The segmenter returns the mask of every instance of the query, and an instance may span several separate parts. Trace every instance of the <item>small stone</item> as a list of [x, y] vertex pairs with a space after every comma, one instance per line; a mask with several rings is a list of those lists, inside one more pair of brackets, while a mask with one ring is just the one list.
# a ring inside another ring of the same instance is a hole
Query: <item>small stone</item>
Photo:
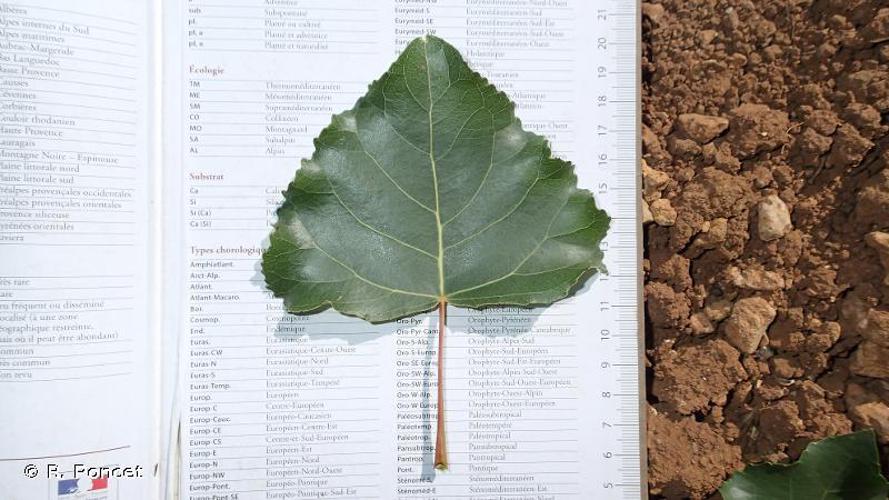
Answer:
[[849, 383], [845, 389], [845, 403], [853, 420], [858, 426], [873, 429], [877, 435], [878, 440], [882, 443], [889, 444], [889, 408], [885, 399], [855, 383]]
[[[866, 325], [861, 332], [863, 337], [885, 348], [889, 348], [889, 311], [883, 311], [872, 309], [867, 314], [866, 321]], [[889, 365], [889, 358], [885, 361]]]
[[759, 268], [750, 268], [741, 270], [733, 266], [727, 269], [727, 275], [735, 286], [741, 288], [755, 290], [770, 291], [784, 288], [785, 284], [784, 278], [778, 272], [764, 270]]
[[868, 377], [885, 379], [889, 379], [889, 347], [885, 347], [871, 340], [863, 340], [851, 357], [852, 361], [850, 365], [850, 370], [855, 374]]
[[710, 44], [713, 40], [717, 38], [719, 34], [717, 30], [702, 30], [698, 35], [700, 41], [702, 45], [706, 45]]
[[718, 218], [708, 222], [709, 226], [706, 231], [702, 230], [695, 239], [693, 243], [694, 246], [703, 249], [712, 249], [716, 247], [720, 244], [725, 241], [728, 231], [728, 220], [724, 218]]
[[689, 327], [693, 335], [701, 336], [712, 333], [717, 329], [714, 324], [705, 312], [697, 312], [691, 316], [689, 323]]
[[884, 285], [889, 286], [889, 233], [875, 231], [867, 234], [865, 237], [866, 244], [877, 252], [881, 263], [886, 272], [886, 275], [883, 281]]
[[710, 142], [728, 128], [729, 122], [727, 118], [690, 113], [678, 115], [678, 130], [699, 144], [705, 144]]
[[742, 68], [747, 65], [748, 60], [749, 60], [747, 56], [741, 53], [732, 53], [725, 59], [732, 67], [737, 68]]
[[852, 417], [860, 426], [873, 429], [879, 441], [884, 444], [889, 444], [889, 406], [882, 402], [878, 401], [874, 401], [853, 406], [850, 413]]
[[751, 297], [738, 300], [733, 307], [731, 314], [725, 323], [725, 335], [728, 342], [742, 352], [749, 354], [755, 352], [766, 333], [768, 328], [776, 317], [776, 309], [767, 301], [759, 297]]
[[656, 24], [661, 19], [665, 12], [664, 7], [660, 4], [644, 2], [641, 5], [641, 11], [643, 16], [648, 18]]
[[642, 199], [642, 213], [643, 225], [653, 222], [653, 216], [650, 209], [648, 202]]
[[761, 200], [758, 206], [758, 226], [759, 238], [764, 241], [770, 241], [782, 238], [785, 235], [792, 229], [792, 224], [789, 209], [783, 200], [776, 195], [770, 195]]
[[661, 192], [670, 180], [670, 176], [664, 172], [649, 167], [644, 162], [642, 167], [643, 179], [643, 196], [645, 200], [651, 202], [661, 197]]
[[733, 303], [728, 300], [718, 300], [709, 304], [705, 307], [704, 311], [708, 318], [715, 322], [721, 322], [731, 314]]
[[651, 203], [650, 208], [654, 221], [658, 225], [667, 227], [675, 225], [678, 214], [672, 206], [669, 200], [662, 198]]

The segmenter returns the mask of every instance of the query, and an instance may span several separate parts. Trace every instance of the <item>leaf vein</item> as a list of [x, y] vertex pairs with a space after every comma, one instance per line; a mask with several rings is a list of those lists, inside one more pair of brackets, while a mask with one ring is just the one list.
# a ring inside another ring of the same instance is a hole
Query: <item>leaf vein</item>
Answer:
[[507, 279], [516, 273], [539, 249], [549, 238], [549, 231], [557, 217], [568, 203], [568, 198], [552, 218], [547, 227], [546, 235], [524, 259], [511, 271], [503, 276], [478, 285], [454, 292], [450, 295], [456, 295], [478, 289]]
[[331, 186], [332, 193], [339, 203], [350, 215], [354, 219], [361, 225], [372, 231], [393, 241], [403, 246], [435, 259], [435, 256], [428, 252], [412, 245], [384, 232], [372, 226], [364, 221], [353, 212], [343, 201], [333, 186], [333, 184], [328, 181]]
[[513, 276], [533, 276], [555, 272], [573, 268], [583, 265], [579, 263], [574, 263], [569, 265], [551, 269], [541, 271], [526, 273], [517, 272], [513, 273]]
[[528, 188], [519, 202], [510, 209], [506, 214], [490, 223], [466, 237], [444, 248], [446, 250], [461, 244], [476, 237], [487, 230], [503, 221], [515, 212], [523, 204], [530, 194], [533, 189], [542, 178], [537, 177]]
[[[422, 104], [416, 96], [408, 83], [408, 79], [406, 69], [406, 65], [402, 64], [402, 75], [404, 79], [406, 88], [409, 94], [412, 98], [423, 111], [431, 112], [431, 105], [427, 107]], [[427, 66], [427, 75], [429, 75], [428, 59], [428, 55], [426, 56]], [[429, 97], [431, 103], [432, 101], [432, 97], [431, 93], [430, 93]], [[430, 86], [430, 91], [431, 92], [431, 85]]]
[[[490, 161], [489, 165], [479, 185], [471, 198], [466, 202], [462, 208], [442, 224], [445, 226], [455, 219], [467, 209], [475, 200], [478, 196], [486, 182], [494, 165], [494, 161], [493, 161], [496, 142], [496, 132], [492, 133]], [[493, 124], [493, 115], [492, 118], [492, 126]]]
[[460, 135], [464, 130], [466, 126], [472, 119], [475, 115], [485, 108], [479, 108], [471, 113], [461, 126], [455, 135], [445, 152], [439, 155], [439, 159], [446, 157], [454, 147]]
[[[429, 152], [415, 144], [400, 133], [396, 127], [388, 119], [383, 121], [391, 127], [392, 131], [408, 145], [427, 156]], [[389, 117], [390, 115], [385, 106], [386, 102], [392, 100], [392, 99], [387, 96], [385, 92], [385, 85], [381, 85], [381, 92], [383, 96], [383, 107], [378, 106], [376, 103], [371, 102], [371, 105], [382, 112], [384, 116]]]
[[319, 251], [323, 253], [329, 258], [353, 274], [356, 278], [368, 284], [377, 288], [391, 292], [414, 296], [432, 298], [437, 298], [437, 296], [430, 294], [426, 294], [388, 287], [377, 283], [369, 279], [362, 276], [349, 266], [340, 261], [319, 246], [315, 246]]
[[399, 191], [416, 204], [422, 208], [430, 212], [435, 212], [411, 195], [392, 177], [372, 154], [366, 148], [356, 132], [356, 136], [363, 151], [383, 173], [387, 178]]
[[387, 124], [389, 124], [395, 134], [400, 138], [407, 144], [425, 155], [429, 155], [429, 151], [426, 150], [415, 144], [400, 133], [396, 127], [387, 120], [385, 120]]

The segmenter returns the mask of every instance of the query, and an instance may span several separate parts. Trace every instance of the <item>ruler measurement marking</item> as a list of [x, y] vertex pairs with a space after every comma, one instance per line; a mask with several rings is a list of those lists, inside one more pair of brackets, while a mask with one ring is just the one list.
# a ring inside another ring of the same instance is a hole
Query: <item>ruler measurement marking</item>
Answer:
[[[613, 449], [609, 459], [600, 458], [599, 466], [608, 472], [609, 481], [598, 490], [599, 498], [643, 498], [643, 480], [641, 440], [640, 377], [639, 302], [640, 276], [621, 269], [637, 269], [639, 261], [638, 193], [642, 185], [638, 168], [638, 26], [639, 14], [637, 1], [613, 0], [604, 10], [605, 16], [597, 18], [596, 36], [607, 40], [607, 53], [600, 64], [608, 69], [603, 82], [595, 81], [596, 95], [606, 95], [607, 107], [599, 119], [602, 142], [596, 145], [596, 155], [607, 154], [607, 160], [593, 165], [606, 175], [608, 187], [605, 193], [599, 192], [610, 212], [616, 212], [607, 239], [606, 264], [619, 271], [602, 279], [610, 299], [605, 301], [609, 312], [601, 327], [609, 330], [608, 335], [602, 339], [599, 357], [609, 367], [600, 369], [609, 396], [601, 417], [610, 425], [599, 430], [604, 449]], [[608, 432], [611, 426], [618, 432]]]

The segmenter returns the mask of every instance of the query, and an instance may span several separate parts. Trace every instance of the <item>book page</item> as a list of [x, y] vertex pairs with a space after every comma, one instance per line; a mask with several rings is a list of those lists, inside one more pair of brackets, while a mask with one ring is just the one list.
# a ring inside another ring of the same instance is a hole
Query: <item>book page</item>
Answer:
[[153, 325], [157, 316], [149, 292], [154, 235], [151, 228], [149, 148], [149, 4], [139, 1], [79, 1], [25, 0], [0, 3], [0, 243], [0, 423], [0, 499], [155, 499], [153, 471], [157, 458], [155, 367]]
[[[168, 3], [167, 39], [178, 45], [172, 65], [179, 74], [168, 78], [175, 115], [168, 116], [179, 136], [168, 140], [170, 176], [181, 185], [178, 202], [179, 239], [168, 242], [170, 252], [180, 252], [182, 423], [181, 499], [417, 498], [640, 498], [637, 286], [638, 276], [635, 140], [628, 141], [630, 153], [618, 164], [606, 162], [596, 100], [615, 83], [602, 75], [596, 28], [606, 12], [583, 0], [533, 1], [322, 1], [198, 0]], [[328, 311], [312, 316], [288, 315], [265, 288], [259, 264], [282, 192], [331, 115], [350, 108], [412, 38], [432, 32], [457, 46], [475, 69], [512, 97], [525, 127], [549, 138], [557, 155], [575, 162], [580, 181], [615, 218], [605, 262], [612, 274], [595, 278], [575, 296], [544, 309], [450, 310], [445, 355], [449, 472], [433, 471], [437, 317], [425, 314], [378, 326]], [[609, 186], [614, 177], [605, 167], [617, 169], [631, 195], [619, 206]], [[634, 89], [622, 96], [628, 104], [627, 131], [635, 130]], [[618, 304], [614, 297], [618, 286], [630, 291], [631, 302]], [[636, 67], [635, 44], [627, 52], [629, 73]], [[616, 366], [627, 366], [629, 378], [617, 380]], [[621, 15], [635, 17], [635, 4], [628, 1]]]

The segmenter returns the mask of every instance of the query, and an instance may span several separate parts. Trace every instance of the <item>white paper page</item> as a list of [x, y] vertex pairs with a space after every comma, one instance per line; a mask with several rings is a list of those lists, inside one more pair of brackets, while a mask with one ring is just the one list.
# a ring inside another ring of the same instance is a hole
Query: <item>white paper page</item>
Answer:
[[[26, 0], [0, 3], [0, 276], [0, 456], [0, 498], [17, 500], [50, 499], [155, 499], [153, 469], [157, 459], [156, 405], [153, 324], [156, 314], [149, 296], [151, 246], [148, 148], [150, 111], [148, 87], [149, 4], [141, 1], [78, 1]], [[128, 466], [132, 477], [91, 478], [86, 467]]]
[[[167, 14], [182, 20], [167, 37], [180, 43], [179, 78], [167, 83], [180, 86], [178, 97], [178, 156], [170, 165], [183, 186], [179, 204], [182, 241], [170, 242], [183, 253], [182, 436], [181, 498], [193, 500], [215, 498], [495, 498], [639, 498], [638, 379], [618, 383], [609, 377], [603, 347], [620, 311], [610, 306], [617, 279], [596, 278], [575, 297], [545, 309], [450, 310], [446, 351], [446, 401], [450, 471], [438, 474], [432, 470], [435, 417], [435, 317], [427, 314], [378, 327], [331, 311], [313, 316], [288, 316], [265, 289], [258, 262], [283, 191], [303, 157], [311, 156], [313, 139], [334, 114], [349, 108], [386, 69], [407, 41], [430, 30], [458, 46], [473, 66], [514, 99], [524, 126], [550, 138], [556, 154], [576, 162], [581, 185], [593, 189], [606, 209], [616, 216], [599, 155], [606, 151], [597, 139], [595, 96], [612, 83], [599, 79], [595, 26], [599, 13], [591, 1], [314, 1], [204, 0], [169, 3]], [[634, 195], [624, 213], [630, 246], [623, 252], [609, 252], [605, 263], [631, 287], [638, 278]], [[621, 362], [638, 368], [636, 309], [627, 308], [630, 333]], [[632, 191], [636, 166], [632, 152], [621, 167]], [[612, 419], [619, 396], [630, 417], [625, 421]]]

